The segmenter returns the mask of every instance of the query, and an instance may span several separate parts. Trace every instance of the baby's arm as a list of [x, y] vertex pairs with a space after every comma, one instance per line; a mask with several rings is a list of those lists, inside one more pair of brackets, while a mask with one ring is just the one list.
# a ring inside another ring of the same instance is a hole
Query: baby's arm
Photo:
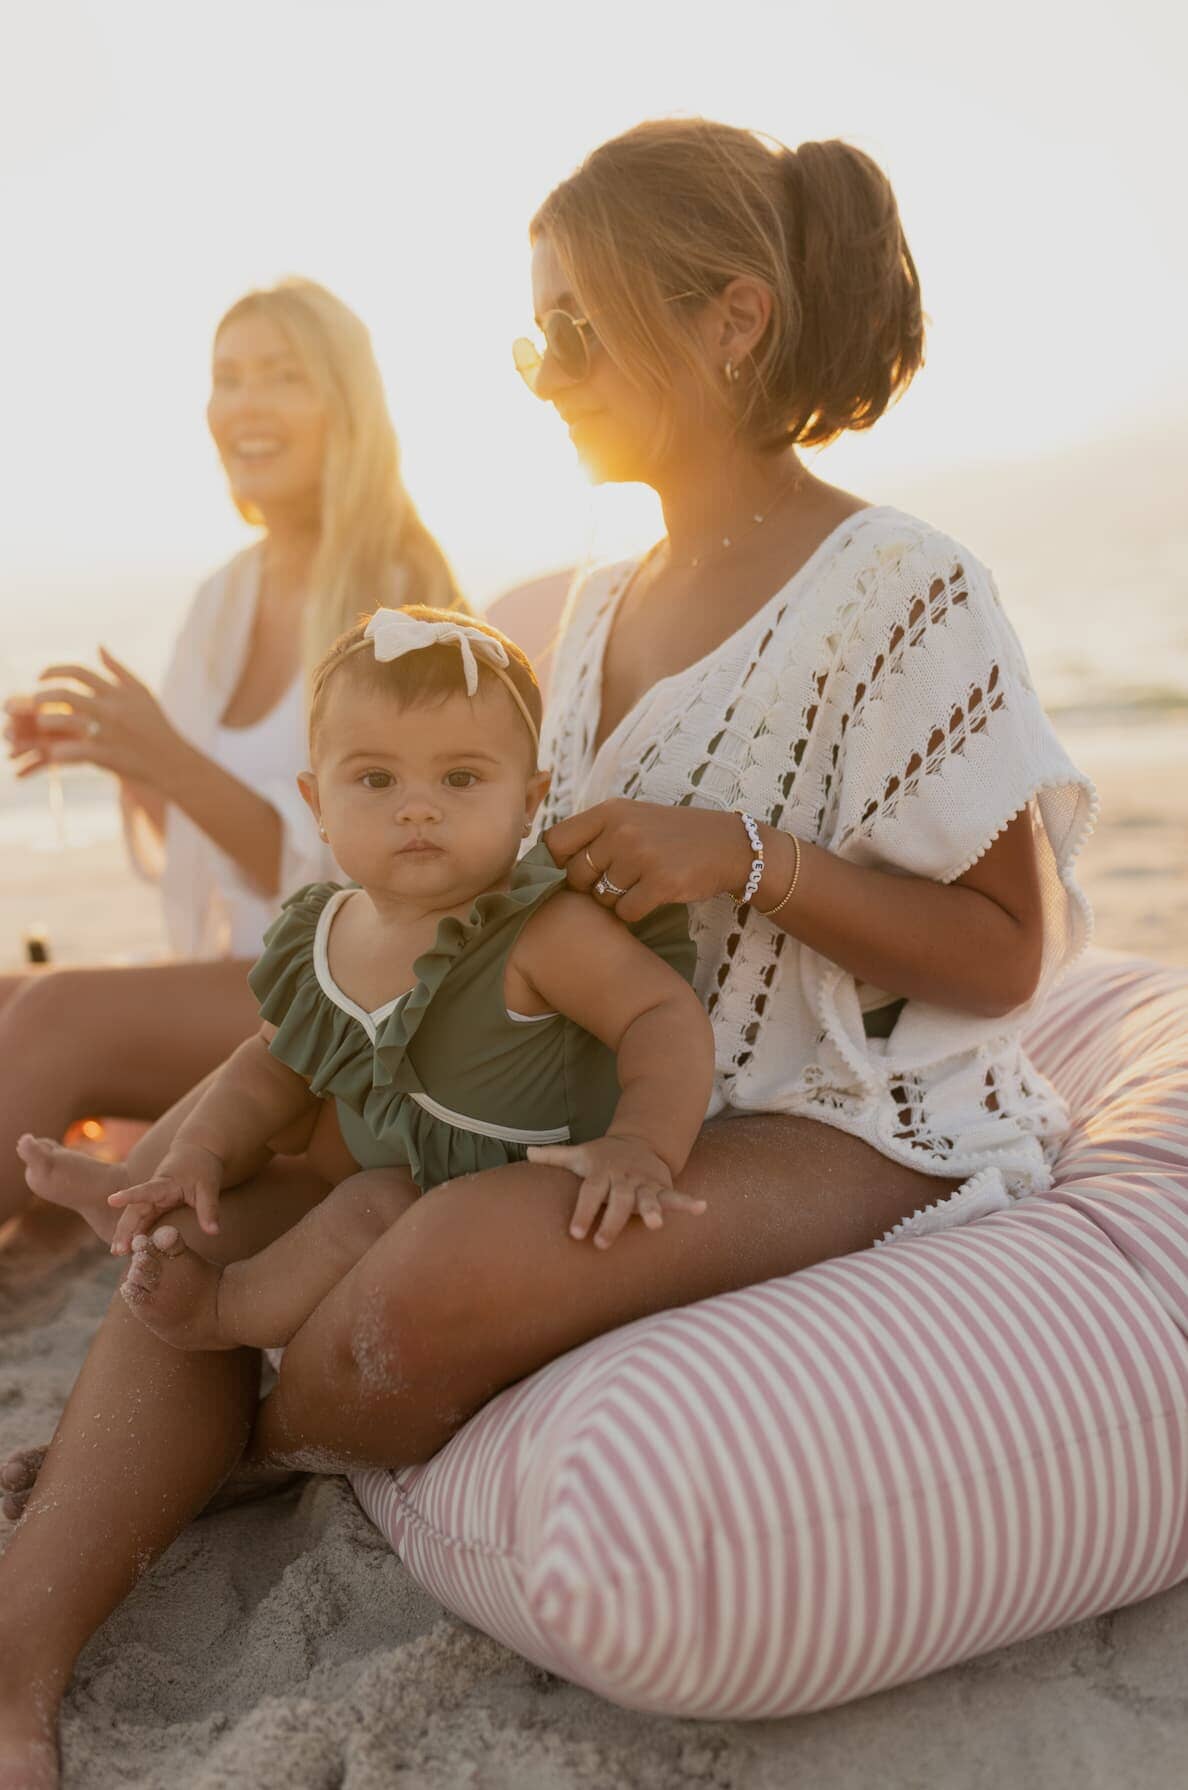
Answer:
[[617, 918], [583, 895], [564, 891], [553, 897], [523, 929], [508, 966], [545, 1004], [559, 1010], [616, 1051], [621, 1095], [605, 1138], [597, 1145], [532, 1148], [530, 1160], [569, 1167], [584, 1177], [571, 1230], [582, 1237], [603, 1202], [608, 1211], [595, 1240], [606, 1246], [636, 1209], [652, 1229], [662, 1223], [662, 1206], [701, 1210], [702, 1204], [679, 1195], [663, 1196], [684, 1167], [705, 1116], [714, 1078], [713, 1030], [698, 997], [680, 975], [638, 939]]
[[[217, 1209], [219, 1192], [259, 1171], [284, 1131], [320, 1105], [305, 1080], [269, 1053], [268, 1044], [276, 1029], [265, 1024], [257, 1035], [240, 1045], [209, 1080], [200, 1099], [185, 1116], [150, 1180], [112, 1195], [109, 1203], [135, 1215], [134, 1228], [141, 1228], [145, 1211], [155, 1216], [180, 1204], [193, 1205], [203, 1229], [212, 1234], [218, 1231]], [[115, 1243], [124, 1246], [132, 1219], [117, 1230]]]

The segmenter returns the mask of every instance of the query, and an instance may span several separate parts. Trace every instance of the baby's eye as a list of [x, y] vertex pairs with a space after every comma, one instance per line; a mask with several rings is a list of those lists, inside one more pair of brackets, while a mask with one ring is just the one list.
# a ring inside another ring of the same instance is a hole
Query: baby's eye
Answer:
[[393, 780], [390, 773], [380, 770], [372, 770], [363, 774], [361, 780], [365, 787], [376, 790], [385, 789], [390, 786]]
[[454, 770], [447, 774], [445, 780], [449, 787], [457, 789], [464, 789], [470, 787], [479, 780], [476, 774], [467, 770]]

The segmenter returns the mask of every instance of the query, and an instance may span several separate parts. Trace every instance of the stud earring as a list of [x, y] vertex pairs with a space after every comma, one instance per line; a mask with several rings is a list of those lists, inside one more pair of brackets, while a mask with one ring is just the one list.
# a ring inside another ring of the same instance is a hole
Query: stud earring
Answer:
[[328, 837], [327, 833], [323, 825], [319, 824], [318, 831], [320, 836], [323, 841], [327, 841]]

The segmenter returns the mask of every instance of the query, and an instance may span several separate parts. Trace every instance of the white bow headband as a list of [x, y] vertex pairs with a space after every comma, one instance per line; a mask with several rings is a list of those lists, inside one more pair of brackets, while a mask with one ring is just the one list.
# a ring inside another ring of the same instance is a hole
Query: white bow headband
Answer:
[[505, 669], [510, 663], [509, 656], [501, 641], [479, 628], [448, 621], [431, 622], [394, 609], [380, 607], [370, 618], [363, 638], [351, 648], [351, 653], [372, 644], [377, 662], [390, 662], [410, 652], [439, 644], [456, 642], [460, 649], [467, 693], [472, 698], [478, 689], [478, 659], [486, 663], [508, 690], [528, 727], [535, 746], [539, 746], [538, 728], [520, 692]]

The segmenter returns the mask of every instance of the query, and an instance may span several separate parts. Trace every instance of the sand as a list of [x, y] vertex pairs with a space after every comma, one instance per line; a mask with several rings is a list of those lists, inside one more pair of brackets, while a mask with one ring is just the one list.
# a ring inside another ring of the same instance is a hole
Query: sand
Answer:
[[[1165, 1789], [1183, 1783], [1188, 1717], [1182, 1662], [1188, 1637], [1188, 1587], [838, 1710], [767, 1724], [693, 1723], [631, 1714], [549, 1676], [453, 1618], [417, 1587], [359, 1510], [343, 1481], [323, 1478], [266, 1503], [203, 1519], [178, 1541], [84, 1652], [63, 1720], [67, 1790], [240, 1790], [470, 1790], [558, 1790], [565, 1785], [775, 1790], [791, 1783], [835, 1790], [1006, 1790], [1021, 1783], [1057, 1790]], [[1072, 753], [1100, 783], [1103, 822], [1083, 861], [1083, 877], [1098, 914], [1098, 942], [1188, 966], [1188, 727], [1133, 726], [1065, 731]], [[0, 1450], [47, 1438], [118, 1271], [104, 1256], [86, 1255], [48, 1275], [26, 1259], [19, 1270], [0, 1248]], [[150, 954], [159, 944], [151, 892], [130, 883], [114, 846], [94, 845], [61, 857], [27, 855], [13, 865], [0, 897], [0, 962], [15, 962], [18, 936], [33, 919], [46, 922], [61, 962]]]

